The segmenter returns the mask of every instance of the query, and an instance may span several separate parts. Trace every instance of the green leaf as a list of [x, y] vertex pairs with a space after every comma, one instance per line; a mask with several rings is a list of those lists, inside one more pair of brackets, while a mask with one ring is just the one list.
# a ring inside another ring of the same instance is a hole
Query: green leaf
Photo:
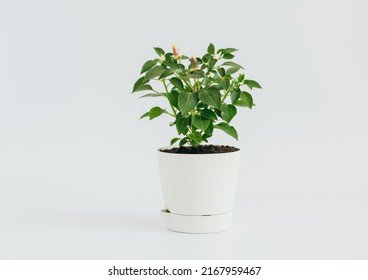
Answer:
[[196, 132], [189, 134], [188, 133], [188, 137], [198, 144], [200, 144], [202, 141], [201, 133], [197, 131]]
[[207, 138], [212, 136], [214, 128], [213, 122], [210, 122], [209, 126], [208, 127], [205, 132], [205, 135], [208, 136]]
[[237, 114], [237, 110], [235, 106], [233, 105], [222, 104], [221, 109], [221, 115], [222, 119], [224, 119], [228, 124], [231, 121], [233, 117]]
[[210, 54], [214, 54], [215, 50], [215, 48], [213, 44], [211, 43], [210, 43], [207, 49], [207, 52]]
[[158, 117], [159, 116], [163, 114], [166, 110], [159, 107], [154, 107], [150, 110], [149, 119], [151, 120]]
[[175, 71], [176, 70], [172, 68], [168, 68], [170, 69], [167, 69], [164, 71], [162, 73], [159, 77], [159, 79], [162, 79], [167, 77], [168, 76], [172, 75]]
[[243, 81], [245, 77], [245, 75], [243, 74], [239, 74], [238, 79], [237, 79], [239, 83]]
[[202, 109], [206, 108], [209, 106], [201, 102], [200, 101], [197, 105], [197, 107], [199, 110]]
[[185, 118], [179, 113], [176, 118], [176, 126], [178, 134], [183, 134], [185, 135], [188, 131], [188, 126], [190, 121], [189, 118]]
[[199, 78], [203, 78], [204, 77], [204, 73], [202, 71], [198, 70], [199, 71], [195, 71], [191, 72], [188, 74], [189, 78], [195, 79]]
[[203, 83], [204, 87], [207, 87], [211, 81], [211, 78], [207, 77], [206, 76], [203, 80]]
[[215, 75], [212, 79], [213, 81], [219, 83], [219, 82], [221, 79], [220, 75], [216, 74]]
[[171, 146], [176, 143], [176, 142], [180, 140], [180, 138], [173, 138], [170, 142], [170, 146]]
[[204, 109], [200, 112], [201, 116], [201, 117], [212, 120], [217, 120], [217, 116], [216, 115], [212, 110], [208, 109]]
[[224, 90], [228, 90], [228, 89], [230, 85], [230, 81], [226, 79], [221, 79], [221, 82], [220, 80], [219, 84]]
[[161, 75], [166, 69], [165, 67], [157, 65], [158, 66], [155, 66], [146, 72], [145, 79], [148, 80], [152, 79]]
[[139, 91], [138, 89], [141, 88], [141, 87], [149, 82], [149, 80], [145, 80], [145, 77], [142, 77], [138, 79], [135, 83], [133, 87], [133, 89], [132, 93]]
[[253, 80], [244, 80], [243, 83], [247, 85], [250, 89], [255, 88], [259, 88], [259, 89], [263, 88], [259, 85], [259, 83]]
[[214, 112], [215, 112], [217, 116], [221, 117], [221, 110], [220, 109], [216, 109], [215, 107]]
[[252, 95], [247, 92], [243, 91], [240, 94], [240, 99], [244, 102], [245, 106], [250, 108], [251, 109], [253, 105], [253, 100]]
[[209, 57], [208, 64], [208, 69], [211, 70], [214, 66], [216, 64], [217, 60], [215, 60], [211, 57], [210, 59]]
[[165, 61], [167, 62], [171, 62], [175, 60], [173, 57], [173, 53], [169, 52], [164, 54], [166, 59]]
[[146, 94], [144, 95], [139, 97], [139, 98], [152, 97], [160, 97], [165, 95], [158, 93], [148, 93], [150, 94]]
[[180, 147], [186, 145], [184, 144], [188, 143], [189, 139], [186, 137], [182, 139], [179, 143], [179, 145]]
[[149, 116], [149, 112], [147, 112], [143, 114], [140, 118], [141, 119]]
[[220, 108], [221, 104], [221, 95], [220, 91], [216, 88], [215, 87], [211, 87], [207, 89], [205, 89], [199, 92], [199, 99], [204, 103], [208, 105], [212, 106], [216, 108]]
[[235, 73], [240, 70], [240, 67], [231, 67], [226, 70], [226, 75], [230, 75]]
[[224, 122], [214, 125], [214, 128], [219, 129], [223, 131], [237, 140], [238, 140], [238, 135], [236, 130], [235, 129], [235, 128]]
[[165, 54], [164, 50], [158, 47], [154, 47], [155, 52], [160, 56]]
[[142, 85], [138, 87], [133, 91], [136, 92], [147, 90], [153, 90], [153, 89], [149, 84], [146, 84]]
[[222, 58], [226, 59], [230, 59], [234, 58], [234, 55], [233, 55], [229, 53], [224, 53], [222, 57]]
[[241, 65], [238, 64], [231, 61], [226, 61], [228, 62], [225, 62], [221, 65], [224, 66], [229, 66], [238, 67], [244, 69]]
[[175, 60], [175, 62], [165, 62], [165, 63], [168, 67], [176, 70], [180, 68], [178, 67], [182, 64], [178, 64]]
[[197, 104], [198, 102], [197, 98], [195, 94], [190, 92], [183, 91], [179, 93], [178, 100], [178, 106], [183, 115], [193, 110]]
[[173, 89], [172, 91], [167, 94], [167, 97], [171, 105], [172, 105], [177, 108], [178, 108], [178, 98], [179, 92]]
[[152, 108], [151, 107], [150, 111], [149, 111], [141, 116], [140, 119], [144, 118], [145, 117], [149, 117], [150, 121], [151, 120], [163, 114], [166, 110], [161, 108], [157, 106]]
[[231, 88], [230, 95], [230, 96], [232, 104], [233, 104], [237, 101], [239, 100], [240, 96], [240, 89], [237, 89], [233, 88], [232, 90]]
[[225, 53], [231, 53], [239, 50], [235, 48], [226, 48], [222, 51]]
[[182, 81], [176, 77], [174, 77], [170, 79], [171, 84], [175, 87], [181, 90], [184, 88], [183, 85]]
[[239, 100], [232, 104], [236, 105], [234, 106], [243, 107], [248, 107], [246, 102], [240, 99]]
[[220, 69], [219, 67], [217, 71], [220, 76], [223, 77], [226, 75], [225, 69], [220, 67]]
[[210, 121], [209, 119], [203, 118], [199, 115], [192, 115], [191, 121], [192, 119], [192, 125], [193, 125], [197, 128], [203, 131], [204, 131], [208, 128]]
[[141, 74], [147, 71], [152, 68], [152, 67], [156, 65], [157, 62], [154, 60], [148, 60], [148, 61], [143, 64], [145, 65], [143, 65], [141, 70]]

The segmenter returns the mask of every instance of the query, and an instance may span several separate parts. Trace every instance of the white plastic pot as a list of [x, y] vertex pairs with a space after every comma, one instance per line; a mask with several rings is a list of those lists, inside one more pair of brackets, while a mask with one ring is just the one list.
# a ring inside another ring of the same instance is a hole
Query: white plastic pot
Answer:
[[169, 229], [176, 231], [190, 233], [207, 233], [224, 231], [230, 228], [232, 223], [232, 216], [240, 158], [240, 151], [226, 153], [208, 154], [179, 154], [162, 152], [163, 148], [158, 150], [158, 157], [162, 188], [166, 209], [162, 210], [161, 212], [167, 223]]

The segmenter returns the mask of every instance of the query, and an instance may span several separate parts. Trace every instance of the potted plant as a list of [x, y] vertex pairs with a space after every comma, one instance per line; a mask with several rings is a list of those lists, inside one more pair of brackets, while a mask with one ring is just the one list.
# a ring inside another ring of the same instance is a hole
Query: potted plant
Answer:
[[240, 156], [240, 150], [234, 147], [219, 145], [205, 145], [216, 130], [221, 130], [237, 140], [238, 136], [236, 129], [229, 124], [237, 112], [237, 107], [247, 107], [251, 109], [254, 105], [252, 95], [243, 89], [262, 88], [257, 82], [249, 79], [242, 73], [243, 67], [233, 61], [235, 49], [230, 47], [216, 50], [212, 42], [202, 57], [189, 57], [182, 55], [176, 46], [172, 46], [172, 52], [166, 52], [159, 47], [154, 48], [157, 57], [144, 63], [141, 70], [142, 76], [134, 84], [133, 93], [145, 91], [149, 92], [139, 97], [159, 97], [167, 100], [168, 108], [162, 108], [156, 105], [140, 117], [151, 120], [163, 115], [169, 115], [172, 119], [169, 125], [176, 128], [177, 136], [170, 140], [170, 147], [158, 149], [158, 156], [162, 187], [166, 208], [161, 211], [168, 224], [168, 228], [175, 231], [191, 233], [204, 233], [224, 231], [231, 227], [232, 215]]

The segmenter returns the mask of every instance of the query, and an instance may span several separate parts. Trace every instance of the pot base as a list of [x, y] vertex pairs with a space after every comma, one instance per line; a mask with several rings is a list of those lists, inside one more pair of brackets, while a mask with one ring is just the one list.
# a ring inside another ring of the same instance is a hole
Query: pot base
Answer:
[[231, 228], [232, 220], [232, 212], [227, 213], [223, 214], [213, 215], [184, 215], [174, 214], [169, 212], [165, 209], [161, 210], [161, 214], [166, 221], [168, 229], [179, 232], [188, 233], [213, 233], [218, 232], [225, 231]]

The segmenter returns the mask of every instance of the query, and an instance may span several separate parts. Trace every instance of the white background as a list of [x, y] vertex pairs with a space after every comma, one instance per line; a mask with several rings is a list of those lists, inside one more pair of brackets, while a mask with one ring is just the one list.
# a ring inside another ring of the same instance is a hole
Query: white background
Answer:
[[[7, 259], [368, 259], [368, 181], [367, 177], [368, 155], [368, 75], [367, 4], [364, 0], [328, 1], [193, 1], [11, 1], [1, 0], [0, 8], [0, 258]], [[248, 77], [259, 81], [264, 89], [254, 93], [256, 107], [252, 110], [241, 110], [234, 122], [241, 141], [236, 142], [218, 131], [212, 143], [236, 145], [243, 150], [233, 229], [224, 233], [205, 235], [178, 234], [167, 230], [158, 212], [163, 208], [155, 149], [167, 145], [176, 132], [168, 126], [169, 118], [139, 121], [138, 117], [156, 103], [156, 99], [137, 100], [130, 92], [143, 63], [154, 56], [153, 45], [169, 49], [174, 42], [188, 55], [202, 55], [210, 41], [219, 47], [235, 47], [240, 49], [235, 60], [245, 66]]]

